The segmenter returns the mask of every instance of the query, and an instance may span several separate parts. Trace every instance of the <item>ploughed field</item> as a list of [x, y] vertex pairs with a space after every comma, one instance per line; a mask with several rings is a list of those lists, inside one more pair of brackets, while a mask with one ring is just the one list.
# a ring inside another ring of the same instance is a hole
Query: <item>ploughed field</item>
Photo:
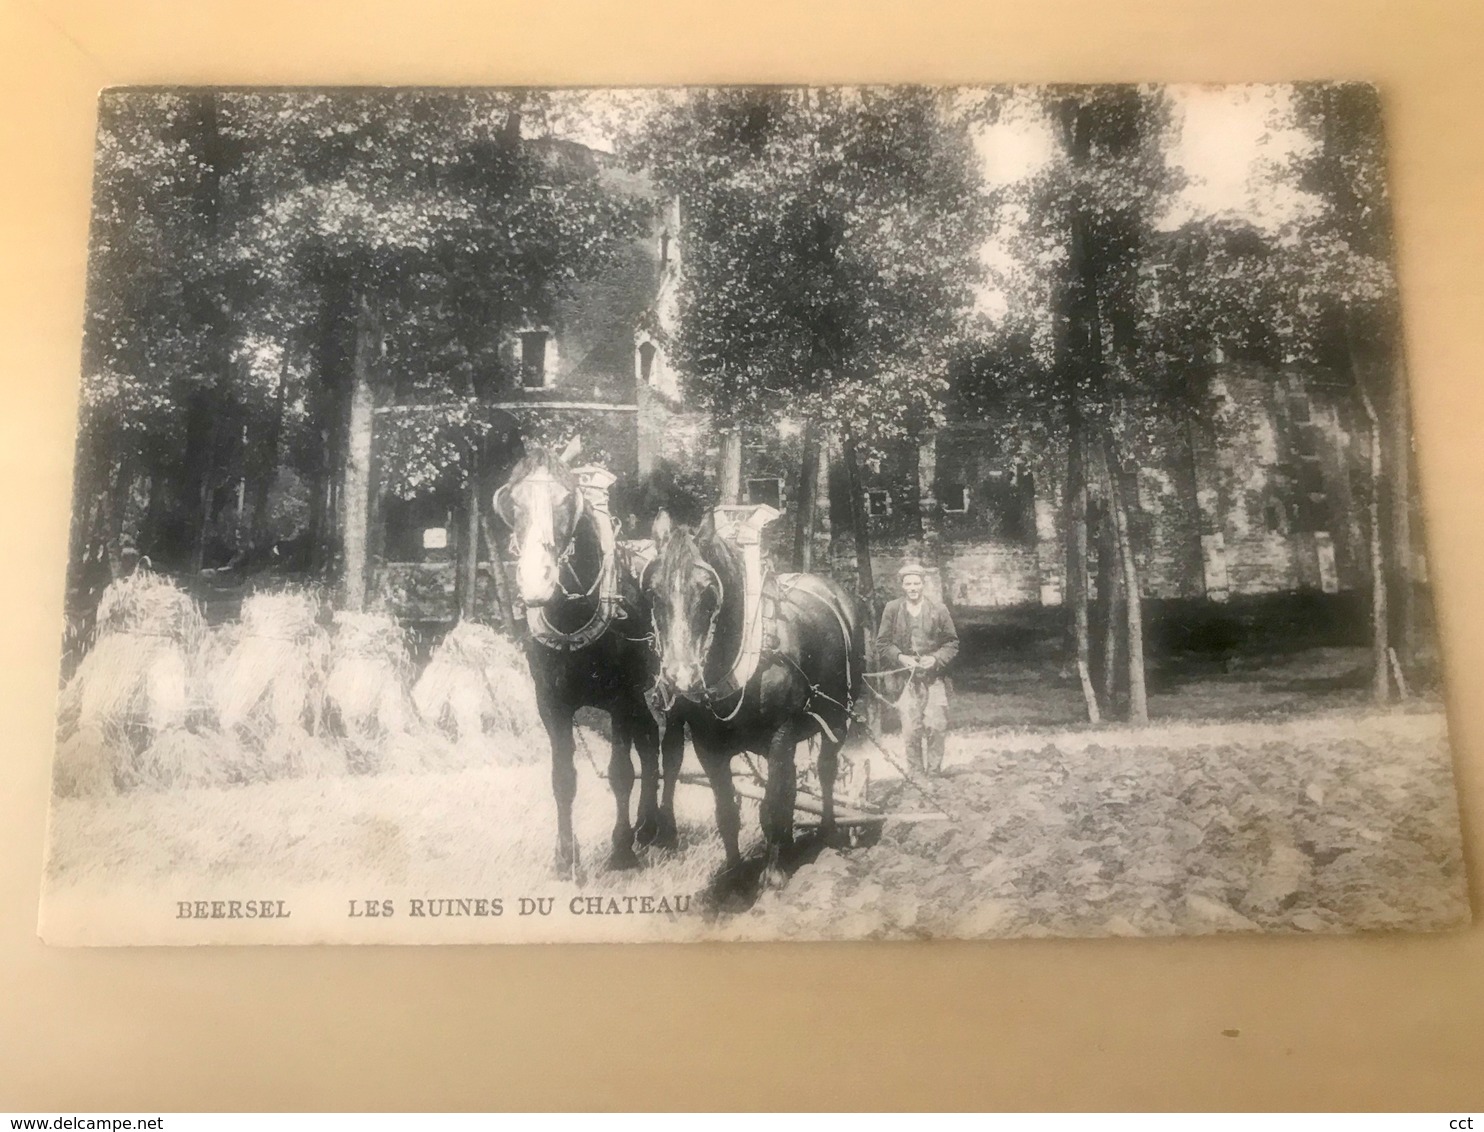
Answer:
[[[889, 821], [870, 847], [826, 849], [746, 911], [706, 916], [699, 898], [682, 920], [646, 916], [645, 938], [820, 938], [1154, 934], [1268, 930], [1314, 932], [1463, 926], [1469, 915], [1444, 717], [1435, 707], [1404, 714], [1367, 714], [1349, 710], [1278, 721], [1158, 724], [1144, 729], [981, 729], [953, 734], [945, 774], [931, 785], [944, 819]], [[595, 767], [606, 765], [606, 742], [585, 728], [575, 815], [586, 871], [582, 886], [553, 877], [554, 819], [545, 759], [468, 767], [284, 778], [233, 786], [184, 786], [55, 799], [48, 870], [54, 893], [232, 881], [240, 887], [331, 884], [353, 896], [393, 889], [438, 897], [548, 894], [564, 904], [574, 895], [701, 894], [722, 859], [707, 788], [684, 784], [677, 793], [682, 845], [677, 853], [646, 851], [640, 872], [609, 872], [605, 864], [614, 803]], [[931, 808], [869, 743], [851, 743], [857, 777], [870, 759], [870, 802], [894, 814]], [[744, 834], [759, 840], [755, 805], [744, 804]]]

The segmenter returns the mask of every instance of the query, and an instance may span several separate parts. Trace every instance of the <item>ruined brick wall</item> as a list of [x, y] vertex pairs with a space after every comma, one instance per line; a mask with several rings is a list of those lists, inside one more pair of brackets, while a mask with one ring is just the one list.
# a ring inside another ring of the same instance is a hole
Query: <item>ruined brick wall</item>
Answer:
[[[1125, 473], [1120, 484], [1129, 510], [1130, 531], [1144, 595], [1167, 599], [1200, 597], [1206, 593], [1202, 556], [1202, 522], [1197, 500], [1197, 476], [1188, 428], [1184, 420], [1156, 422], [1141, 445], [1128, 454], [1137, 470]], [[1100, 493], [1094, 490], [1094, 498], [1100, 500]]]
[[[1224, 600], [1233, 595], [1357, 589], [1365, 584], [1362, 504], [1365, 446], [1343, 387], [1324, 382], [1323, 375], [1277, 372], [1230, 364], [1212, 381], [1207, 419], [1155, 422], [1126, 455], [1131, 469], [1121, 478], [1143, 593], [1150, 598]], [[1031, 456], [1012, 456], [992, 423], [965, 422], [944, 429], [920, 447], [905, 445], [865, 474], [865, 487], [891, 491], [894, 514], [871, 519], [873, 565], [879, 589], [893, 584], [896, 567], [914, 557], [932, 568], [931, 584], [951, 604], [970, 610], [1064, 601], [1067, 536], [1063, 503], [1067, 457], [1054, 444]], [[855, 568], [847, 527], [837, 529], [830, 560], [836, 573], [853, 580]], [[1097, 519], [1105, 501], [1095, 473], [1090, 493], [1092, 536], [1089, 550], [1094, 596], [1098, 562]]]
[[1208, 573], [1224, 571], [1231, 594], [1256, 594], [1308, 589], [1336, 592], [1364, 585], [1360, 505], [1352, 482], [1366, 455], [1345, 412], [1344, 395], [1315, 376], [1232, 366], [1211, 382], [1211, 417], [1206, 455], [1213, 469], [1204, 479], [1200, 500], [1215, 552], [1208, 546]]

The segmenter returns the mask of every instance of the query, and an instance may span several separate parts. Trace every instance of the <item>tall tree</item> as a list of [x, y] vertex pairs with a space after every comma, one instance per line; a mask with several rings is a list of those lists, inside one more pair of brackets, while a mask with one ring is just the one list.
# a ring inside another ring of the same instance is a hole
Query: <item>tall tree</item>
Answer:
[[[875, 446], [906, 438], [940, 417], [949, 357], [971, 303], [987, 216], [973, 143], [949, 95], [916, 88], [705, 90], [659, 108], [629, 140], [625, 150], [679, 200], [686, 260], [675, 354], [691, 396], [723, 429], [775, 416], [782, 405], [812, 433], [834, 433], [841, 441], [854, 502], [859, 505], [859, 460]], [[863, 506], [852, 506], [860, 590], [872, 591], [869, 538]], [[817, 457], [805, 444], [797, 479], [800, 511], [813, 512]], [[796, 558], [813, 534], [799, 530]]]
[[[1144, 282], [1160, 220], [1182, 178], [1169, 157], [1173, 126], [1168, 96], [1149, 87], [1107, 86], [990, 92], [975, 112], [983, 120], [1010, 114], [1036, 123], [1049, 140], [1050, 157], [1038, 171], [999, 193], [1008, 228], [1001, 235], [1010, 265], [998, 281], [1011, 306], [1006, 317], [963, 374], [966, 381], [984, 386], [1036, 434], [1057, 437], [1065, 454], [1064, 524], [1068, 534], [1067, 588], [1077, 668], [1090, 720], [1101, 717], [1089, 669], [1088, 494], [1096, 483], [1115, 556], [1099, 554], [1102, 577], [1098, 589], [1107, 617], [1121, 607], [1129, 719], [1147, 720], [1139, 559], [1128, 503], [1136, 488], [1135, 469], [1151, 439], [1149, 423], [1167, 412], [1167, 390], [1149, 379], [1140, 364], [1141, 318], [1147, 298]], [[1103, 668], [1110, 669], [1115, 647], [1104, 648]], [[1114, 600], [1114, 579], [1121, 588], [1121, 603]]]
[[[111, 92], [102, 99], [86, 349], [73, 572], [104, 569], [133, 496], [146, 489], [160, 565], [200, 566], [213, 539], [250, 543], [283, 468], [308, 481], [301, 501], [323, 566], [338, 563], [347, 603], [363, 601], [366, 557], [375, 543], [375, 499], [382, 493], [413, 494], [439, 483], [489, 502], [500, 461], [484, 458], [491, 439], [506, 440], [511, 421], [490, 406], [510, 380], [505, 350], [515, 329], [548, 319], [554, 302], [607, 265], [640, 230], [641, 205], [610, 189], [587, 150], [525, 134], [550, 97], [538, 91]], [[432, 406], [420, 420], [380, 413], [399, 398]], [[460, 542], [473, 559], [481, 523], [470, 521]], [[372, 428], [377, 447], [395, 455], [371, 465]]]
[[[1360, 83], [1315, 83], [1296, 86], [1291, 104], [1292, 121], [1311, 139], [1310, 147], [1295, 154], [1291, 169], [1298, 187], [1312, 193], [1319, 206], [1298, 218], [1284, 246], [1290, 275], [1290, 314], [1298, 341], [1309, 356], [1348, 376], [1352, 393], [1368, 426], [1369, 466], [1366, 507], [1372, 618], [1372, 686], [1377, 704], [1390, 700], [1393, 622], [1404, 653], [1413, 637], [1411, 482], [1411, 427], [1393, 262], [1392, 214], [1386, 185], [1384, 138], [1380, 100], [1375, 87]], [[1394, 588], [1400, 601], [1389, 601]]]

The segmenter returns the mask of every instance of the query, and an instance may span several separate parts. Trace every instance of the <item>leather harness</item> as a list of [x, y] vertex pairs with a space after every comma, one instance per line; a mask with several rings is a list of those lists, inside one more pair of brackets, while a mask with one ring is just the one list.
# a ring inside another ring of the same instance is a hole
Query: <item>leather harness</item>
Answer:
[[[586, 593], [568, 596], [584, 597], [592, 595], [597, 599], [593, 616], [582, 626], [571, 632], [558, 630], [551, 625], [544, 607], [528, 607], [526, 613], [527, 625], [534, 639], [544, 646], [559, 651], [577, 651], [593, 644], [607, 632], [614, 622], [625, 618], [619, 582], [619, 567], [615, 524], [605, 508], [597, 506], [584, 490], [578, 518], [586, 515], [593, 524], [597, 534], [602, 555], [597, 577]], [[575, 530], [572, 539], [559, 559], [560, 567], [566, 569], [576, 537]]]

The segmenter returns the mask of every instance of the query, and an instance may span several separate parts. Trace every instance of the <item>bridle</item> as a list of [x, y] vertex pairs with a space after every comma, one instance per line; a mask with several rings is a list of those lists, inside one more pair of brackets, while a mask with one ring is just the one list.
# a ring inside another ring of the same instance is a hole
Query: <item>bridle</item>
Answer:
[[[704, 686], [704, 675], [702, 689], [694, 692], [678, 692], [679, 696], [692, 702], [706, 705], [720, 722], [726, 722], [736, 717], [745, 698], [745, 683], [739, 688], [717, 694], [717, 686]], [[717, 597], [699, 651], [703, 674], [706, 659], [711, 654], [720, 615], [724, 607], [727, 592], [725, 584], [718, 570], [702, 557], [697, 547], [696, 559], [691, 565], [692, 570], [700, 570], [710, 575], [715, 584]], [[725, 715], [718, 713], [715, 704], [737, 694], [737, 704]], [[674, 703], [674, 696], [667, 696], [670, 705]], [[658, 655], [658, 647], [652, 641], [652, 646]], [[739, 657], [744, 646], [739, 643]]]
[[[556, 587], [567, 600], [584, 600], [597, 595], [597, 607], [591, 619], [579, 629], [568, 632], [554, 628], [540, 607], [527, 608], [527, 621], [533, 635], [541, 644], [561, 650], [576, 650], [591, 644], [605, 633], [613, 621], [623, 616], [617, 591], [613, 545], [618, 533], [618, 522], [609, 516], [600, 515], [581, 491], [573, 489], [575, 504], [572, 531], [559, 552], [554, 534], [555, 520], [551, 486], [565, 486], [545, 467], [525, 476], [517, 486], [508, 484], [501, 489], [520, 510], [535, 513], [535, 520], [546, 527], [536, 548], [552, 554], [557, 566]], [[578, 533], [585, 515], [601, 530], [606, 522], [607, 536], [599, 535], [603, 558], [591, 582], [583, 589], [571, 561], [576, 550]], [[536, 494], [537, 503], [518, 502], [515, 497], [515, 486], [545, 488]], [[522, 543], [515, 523], [508, 546], [511, 557], [519, 560], [527, 548]], [[563, 578], [569, 573], [580, 589], [570, 589]]]
[[719, 572], [708, 562], [699, 556], [693, 568], [699, 568], [710, 574], [715, 583], [717, 596], [714, 607], [710, 616], [700, 652], [703, 664], [705, 659], [709, 655], [715, 635], [720, 614], [723, 608], [726, 592], [725, 586]]

